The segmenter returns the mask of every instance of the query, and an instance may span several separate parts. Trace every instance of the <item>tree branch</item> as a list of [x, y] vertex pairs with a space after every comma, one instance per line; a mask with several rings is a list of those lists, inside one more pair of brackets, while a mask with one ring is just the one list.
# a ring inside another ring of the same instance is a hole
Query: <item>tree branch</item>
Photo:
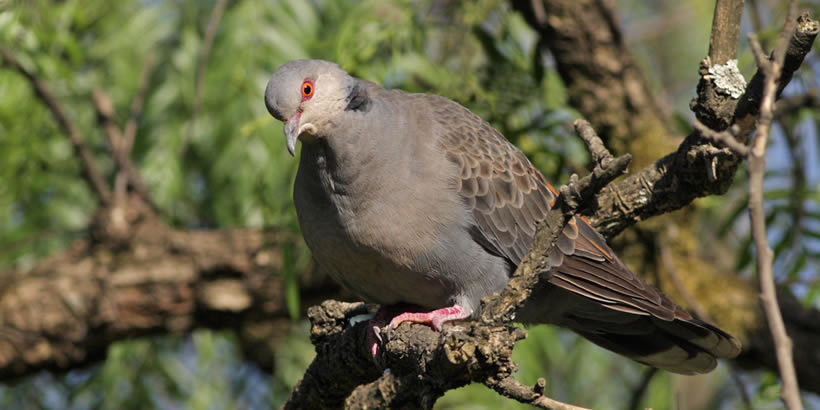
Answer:
[[[727, 192], [740, 161], [739, 157], [694, 133], [686, 138], [671, 154], [664, 155], [670, 136], [677, 137], [665, 124], [672, 123], [661, 115], [628, 49], [624, 43], [608, 3], [596, 0], [511, 0], [512, 5], [540, 35], [541, 39], [555, 58], [556, 67], [567, 89], [570, 104], [591, 121], [610, 146], [635, 154], [638, 171], [610, 185], [598, 195], [591, 221], [598, 231], [610, 238], [639, 221], [683, 208], [697, 198]], [[691, 274], [685, 279], [699, 283], [713, 283], [717, 280], [736, 291], [730, 304], [723, 294], [698, 295], [710, 303], [705, 305], [714, 317], [722, 319], [744, 339], [744, 352], [738, 360], [746, 367], [777, 367], [774, 349], [768, 329], [759, 325], [764, 313], [750, 308], [756, 304], [756, 293], [747, 281], [728, 275], [711, 275], [708, 263], [675, 247], [674, 264], [693, 262]], [[698, 118], [711, 129], [725, 130], [733, 123], [746, 135], [757, 118], [762, 83], [754, 78], [747, 87], [746, 95], [739, 100], [726, 96], [721, 99], [695, 101], [694, 112], [708, 108], [718, 114]], [[805, 314], [796, 303], [784, 311], [788, 330], [795, 338], [796, 350], [802, 359], [795, 362], [802, 387], [820, 392], [815, 338], [820, 329], [797, 317]], [[816, 22], [806, 14], [798, 18], [798, 26], [790, 43], [784, 70], [789, 73], [778, 82], [781, 89], [809, 51], [817, 34]], [[694, 232], [687, 236], [685, 222], [679, 233], [683, 241], [696, 240]], [[698, 88], [698, 96], [722, 95]], [[726, 7], [729, 16], [737, 16], [738, 8]], [[737, 48], [729, 41], [720, 41], [728, 49]], [[748, 114], [752, 113], [743, 124], [736, 120]], [[728, 6], [734, 3], [723, 1], [715, 7]], [[702, 68], [707, 75], [710, 62]], [[676, 218], [663, 223], [675, 224]]]
[[736, 59], [741, 20], [744, 4], [744, 0], [717, 0], [713, 17], [712, 28], [709, 45], [709, 57], [714, 64], [723, 64], [732, 59]]
[[532, 405], [534, 407], [543, 409], [564, 410], [587, 410], [584, 408], [568, 404], [551, 399], [543, 394], [546, 382], [543, 378], [539, 378], [535, 387], [531, 388], [523, 384], [512, 376], [509, 376], [488, 386], [500, 394], [506, 397], [511, 398], [519, 402]]
[[49, 110], [60, 128], [69, 138], [76, 154], [80, 161], [83, 175], [99, 202], [103, 204], [109, 204], [111, 199], [111, 190], [96, 167], [92, 153], [85, 144], [83, 136], [52, 93], [44, 81], [33, 72], [27, 69], [10, 53], [4, 48], [0, 46], [0, 55], [5, 63], [12, 67], [27, 79], [35, 94]]
[[[277, 339], [285, 335], [292, 322], [287, 307], [281, 245], [296, 239], [282, 233], [248, 230], [200, 231], [191, 232], [172, 230], [154, 219], [133, 225], [134, 232], [129, 247], [111, 246], [109, 242], [77, 241], [66, 250], [38, 263], [30, 269], [0, 273], [0, 381], [7, 382], [41, 370], [62, 371], [76, 368], [104, 359], [107, 347], [117, 341], [155, 334], [180, 334], [202, 327], [234, 329], [247, 359], [270, 371], [272, 365]], [[339, 287], [328, 278], [312, 270], [300, 275], [303, 303], [313, 304], [330, 297], [344, 297]], [[135, 202], [128, 209], [137, 209], [142, 202]]]
[[[743, 143], [738, 140], [739, 127], [735, 126], [721, 132], [715, 131], [703, 124], [699, 120], [695, 119], [693, 123], [695, 130], [699, 132], [702, 137], [713, 143], [724, 146], [730, 150], [735, 155], [743, 158], [747, 156], [749, 152], [749, 148]], [[713, 180], [715, 177], [709, 178]]]
[[[679, 209], [700, 197], [725, 193], [732, 181], [741, 158], [726, 150], [717, 148], [701, 136], [698, 131], [687, 137], [677, 150], [643, 169], [604, 189], [598, 197], [595, 215], [590, 218], [605, 237], [612, 237], [638, 221]], [[777, 84], [777, 95], [787, 85], [809, 51], [820, 29], [818, 22], [805, 14], [797, 18], [797, 25], [786, 52], [782, 73]], [[745, 136], [759, 113], [752, 105], [759, 105], [763, 87], [763, 75], [759, 70], [738, 103], [734, 114], [735, 122], [739, 127], [738, 136]], [[712, 129], [720, 129], [704, 121]]]
[[756, 138], [748, 156], [749, 168], [749, 207], [753, 238], [756, 250], [756, 259], [761, 291], [761, 298], [769, 327], [771, 331], [783, 386], [781, 395], [789, 410], [801, 410], [802, 406], [792, 354], [792, 341], [787, 333], [778, 303], [772, 266], [773, 262], [773, 253], [768, 244], [763, 198], [764, 194], [763, 182], [765, 173], [767, 144], [774, 113], [774, 105], [787, 47], [794, 30], [798, 2], [793, 0], [790, 4], [783, 32], [778, 40], [771, 62], [765, 55], [755, 37], [750, 34], [750, 42], [759, 66], [765, 78]]
[[145, 60], [138, 87], [133, 99], [130, 116], [124, 128], [123, 137], [123, 141], [121, 149], [121, 155], [129, 158], [137, 132], [139, 118], [141, 116], [146, 94], [150, 80], [152, 74], [155, 66], [155, 56], [149, 55]]
[[647, 147], [632, 146], [631, 142], [643, 135], [652, 135], [662, 139], [673, 133], [659, 107], [661, 106], [650, 91], [645, 78], [625, 42], [609, 4], [601, 0], [511, 0], [512, 5], [539, 35], [542, 42], [554, 57], [557, 70], [567, 88], [569, 103], [579, 111], [594, 127], [608, 147], [617, 153], [632, 152], [639, 167], [646, 166], [637, 156]]
[[115, 123], [115, 113], [113, 103], [105, 92], [98, 88], [92, 92], [92, 99], [99, 123], [107, 138], [111, 151], [120, 171], [124, 173], [131, 185], [139, 195], [152, 209], [156, 214], [161, 214], [161, 211], [153, 200], [147, 187], [143, 182], [136, 168], [127, 152], [130, 152], [130, 147], [126, 149], [128, 143], [124, 135]]
[[805, 108], [810, 109], [820, 109], [820, 97], [817, 89], [810, 89], [805, 94], [788, 96], [781, 99], [777, 102], [774, 114], [774, 118], [780, 118], [785, 115], [796, 112], [801, 109]]
[[722, 130], [728, 128], [739, 97], [746, 85], [745, 81], [737, 68], [737, 51], [744, 0], [717, 0], [715, 6], [709, 45], [709, 53], [700, 66], [700, 79], [697, 85], [697, 99], [691, 103], [691, 108], [698, 120], [717, 130]]
[[792, 353], [792, 342], [787, 333], [783, 318], [779, 308], [772, 269], [773, 254], [768, 244], [763, 200], [764, 192], [763, 183], [766, 166], [765, 157], [770, 129], [774, 114], [774, 103], [778, 93], [783, 88], [778, 85], [789, 42], [793, 35], [797, 13], [797, 1], [791, 1], [783, 32], [779, 38], [771, 59], [767, 58], [754, 36], [750, 35], [749, 40], [759, 67], [760, 78], [763, 85], [759, 112], [761, 117], [757, 123], [756, 138], [750, 150], [737, 139], [740, 127], [736, 125], [731, 128], [731, 132], [715, 132], [696, 121], [696, 127], [709, 139], [719, 141], [732, 148], [739, 157], [747, 159], [749, 164], [749, 209], [752, 228], [752, 235], [756, 250], [756, 256], [763, 306], [775, 346], [775, 351], [783, 385], [782, 396], [789, 409], [802, 409]]

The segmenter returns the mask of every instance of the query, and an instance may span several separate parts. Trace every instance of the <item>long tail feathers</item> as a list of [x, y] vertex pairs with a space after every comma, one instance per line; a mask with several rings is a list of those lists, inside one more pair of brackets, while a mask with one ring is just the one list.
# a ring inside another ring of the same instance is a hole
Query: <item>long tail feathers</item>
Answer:
[[733, 358], [740, 352], [740, 343], [732, 336], [712, 325], [696, 319], [667, 321], [649, 316], [643, 316], [628, 325], [617, 328], [597, 328], [589, 322], [573, 330], [602, 347], [628, 357], [641, 363], [676, 373], [687, 374], [707, 373], [716, 367], [718, 358]]

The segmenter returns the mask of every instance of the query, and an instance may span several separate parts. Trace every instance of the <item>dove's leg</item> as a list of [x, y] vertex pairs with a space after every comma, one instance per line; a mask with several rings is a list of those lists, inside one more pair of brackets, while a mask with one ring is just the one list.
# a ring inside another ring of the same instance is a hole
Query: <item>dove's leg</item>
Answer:
[[370, 348], [370, 352], [375, 360], [378, 352], [378, 347], [382, 340], [379, 333], [381, 328], [382, 328], [388, 324], [391, 318], [395, 317], [395, 311], [388, 307], [381, 306], [372, 319], [370, 319], [369, 326], [370, 329], [367, 334], [366, 342]]
[[411, 322], [416, 323], [431, 324], [435, 330], [440, 331], [443, 324], [447, 322], [468, 318], [473, 313], [457, 304], [428, 312], [405, 312], [393, 318], [390, 323], [391, 328], [395, 329], [403, 322]]

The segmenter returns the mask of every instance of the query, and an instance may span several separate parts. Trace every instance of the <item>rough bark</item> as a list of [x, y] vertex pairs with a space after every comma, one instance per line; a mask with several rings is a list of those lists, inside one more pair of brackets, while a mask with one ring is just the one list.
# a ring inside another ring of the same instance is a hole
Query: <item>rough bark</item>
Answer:
[[[85, 365], [104, 358], [108, 346], [116, 341], [156, 334], [181, 334], [200, 327], [235, 329], [248, 359], [269, 370], [273, 364], [276, 337], [284, 334], [291, 322], [285, 297], [280, 246], [296, 239], [274, 231], [265, 232], [243, 229], [216, 231], [182, 231], [171, 229], [154, 218], [135, 221], [127, 243], [97, 239], [109, 229], [93, 229], [96, 237], [77, 241], [65, 251], [37, 263], [29, 269], [3, 273], [0, 285], [0, 380], [7, 380], [46, 369], [62, 371]], [[300, 276], [304, 305], [316, 304], [327, 298], [341, 296], [338, 286], [315, 272], [309, 270]], [[136, 198], [132, 197], [132, 210], [138, 206]]]
[[[362, 389], [347, 401], [351, 404], [358, 403], [370, 408], [432, 408], [433, 403], [448, 390], [463, 386], [474, 381], [480, 382], [510, 375], [518, 367], [510, 360], [514, 343], [525, 336], [526, 330], [500, 325], [490, 325], [475, 321], [456, 326], [449, 325], [440, 333], [425, 325], [399, 326], [384, 344], [380, 354], [382, 363], [388, 363], [391, 375], [381, 381], [383, 392], [377, 393], [370, 389]], [[357, 386], [375, 381], [383, 372], [374, 362], [365, 339], [368, 328], [367, 323], [361, 322], [352, 327], [347, 325], [349, 316], [364, 311], [364, 305], [327, 301], [321, 305], [310, 309], [309, 314], [312, 324], [312, 340], [316, 347], [317, 355], [303, 378], [291, 393], [284, 409], [319, 408], [340, 408]], [[414, 391], [401, 391], [412, 385]], [[388, 405], [376, 407], [379, 403]]]

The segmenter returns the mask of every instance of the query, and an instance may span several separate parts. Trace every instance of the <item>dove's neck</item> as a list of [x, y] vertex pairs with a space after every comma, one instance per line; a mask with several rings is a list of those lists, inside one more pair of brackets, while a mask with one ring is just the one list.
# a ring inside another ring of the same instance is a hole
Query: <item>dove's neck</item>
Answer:
[[391, 107], [387, 107], [373, 107], [367, 116], [351, 117], [337, 123], [337, 133], [303, 144], [300, 162], [300, 173], [318, 183], [331, 195], [358, 195], [362, 193], [372, 194], [397, 187], [388, 184], [385, 175], [395, 176], [402, 173], [411, 172], [415, 140], [400, 137], [391, 129], [398, 124], [379, 124], [371, 118], [391, 118]]

